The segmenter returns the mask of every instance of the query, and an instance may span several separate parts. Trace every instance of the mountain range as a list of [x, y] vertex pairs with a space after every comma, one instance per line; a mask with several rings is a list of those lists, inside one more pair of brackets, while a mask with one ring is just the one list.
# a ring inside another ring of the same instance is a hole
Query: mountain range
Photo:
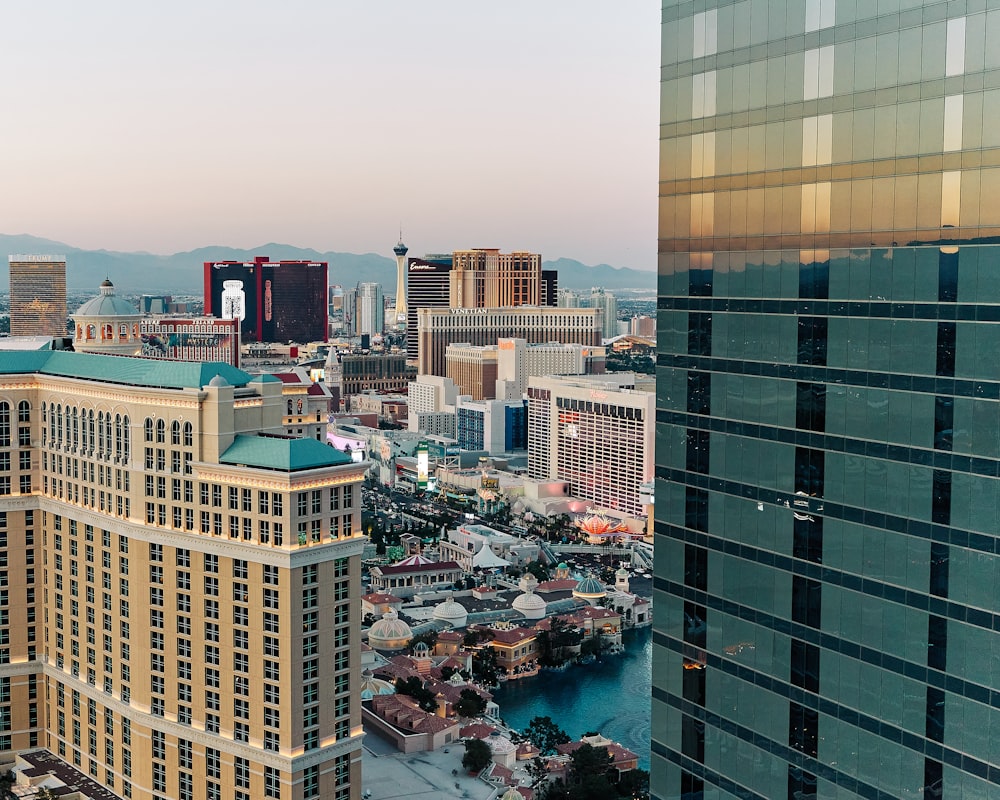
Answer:
[[[394, 292], [396, 283], [396, 264], [393, 258], [373, 253], [360, 254], [319, 251], [271, 242], [249, 250], [216, 246], [210, 246], [170, 255], [159, 255], [142, 252], [122, 252], [78, 249], [67, 244], [28, 235], [0, 235], [0, 254], [57, 254], [67, 256], [67, 287], [72, 290], [97, 289], [101, 281], [109, 277], [119, 291], [155, 293], [201, 294], [203, 290], [203, 263], [208, 261], [251, 260], [257, 255], [265, 255], [274, 260], [316, 260], [329, 262], [329, 283], [352, 286], [361, 281], [379, 282], [387, 292]], [[583, 291], [598, 285], [613, 291], [632, 290], [649, 292], [656, 288], [656, 272], [615, 267], [605, 264], [591, 266], [572, 259], [560, 258], [544, 262], [545, 269], [558, 269], [559, 287]], [[0, 287], [5, 288], [9, 285], [8, 261], [3, 258], [0, 262]]]

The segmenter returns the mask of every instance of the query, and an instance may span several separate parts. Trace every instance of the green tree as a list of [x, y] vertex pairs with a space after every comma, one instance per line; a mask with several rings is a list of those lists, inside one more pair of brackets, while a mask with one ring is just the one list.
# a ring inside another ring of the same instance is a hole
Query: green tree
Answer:
[[16, 782], [16, 776], [12, 769], [0, 776], [0, 799], [5, 800], [17, 800], [12, 790]]
[[547, 566], [538, 561], [529, 561], [525, 566], [526, 571], [529, 572], [540, 582], [548, 580], [550, 576], [549, 570]]
[[462, 759], [462, 766], [470, 773], [478, 773], [488, 766], [492, 759], [492, 752], [488, 744], [482, 740], [473, 738], [465, 741], [465, 752]]
[[586, 656], [591, 655], [595, 656], [601, 653], [602, 646], [599, 636], [585, 638], [581, 643], [580, 656]]
[[474, 653], [472, 657], [472, 666], [473, 676], [476, 681], [485, 686], [494, 686], [499, 683], [500, 668], [496, 660], [496, 654], [492, 647], [487, 646], [482, 648]]
[[529, 723], [523, 733], [540, 751], [542, 755], [550, 755], [555, 752], [557, 745], [568, 743], [570, 739], [569, 735], [562, 729], [548, 716], [535, 716]]
[[583, 744], [572, 753], [567, 782], [572, 800], [607, 800], [618, 795], [612, 775], [612, 758], [605, 747], [594, 747], [589, 744]]
[[623, 797], [636, 798], [636, 800], [648, 800], [649, 796], [649, 771], [636, 768], [622, 773], [616, 784], [618, 794]]
[[426, 712], [435, 712], [438, 706], [436, 696], [433, 692], [425, 687], [420, 679], [416, 677], [410, 677], [406, 679], [397, 678], [395, 685], [396, 690], [398, 694], [410, 696], [417, 701], [419, 707]]
[[541, 630], [537, 636], [538, 658], [539, 664], [543, 666], [558, 666], [566, 661], [565, 649], [575, 645], [579, 642], [579, 634], [563, 619], [559, 617], [551, 617], [549, 630]]
[[484, 713], [486, 709], [487, 701], [479, 693], [472, 689], [466, 688], [461, 691], [459, 699], [454, 705], [454, 709], [456, 713], [463, 717], [470, 718], [478, 716]]

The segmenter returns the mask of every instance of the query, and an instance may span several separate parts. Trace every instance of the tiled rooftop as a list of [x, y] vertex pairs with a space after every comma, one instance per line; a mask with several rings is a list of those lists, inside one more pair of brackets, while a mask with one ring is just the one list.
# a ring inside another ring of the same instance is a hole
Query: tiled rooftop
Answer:
[[220, 463], [283, 471], [296, 471], [351, 463], [351, 457], [333, 447], [310, 438], [296, 438], [266, 435], [237, 435], [233, 444], [220, 457]]
[[249, 374], [224, 362], [188, 362], [47, 350], [5, 351], [0, 361], [0, 374], [34, 373], [133, 386], [175, 389], [192, 388], [199, 389], [207, 385], [218, 374], [231, 386], [244, 386], [252, 379]]

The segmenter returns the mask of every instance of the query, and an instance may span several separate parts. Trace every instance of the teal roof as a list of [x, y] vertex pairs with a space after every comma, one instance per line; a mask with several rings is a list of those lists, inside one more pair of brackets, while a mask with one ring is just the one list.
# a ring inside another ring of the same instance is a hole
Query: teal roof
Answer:
[[37, 351], [4, 351], [0, 361], [0, 374], [35, 373], [134, 386], [175, 389], [191, 388], [200, 389], [208, 384], [218, 373], [232, 386], [245, 386], [251, 378], [249, 374], [223, 362], [187, 362], [70, 352], [41, 350]]
[[351, 457], [333, 447], [311, 438], [290, 438], [282, 436], [254, 435], [238, 435], [233, 443], [218, 460], [222, 463], [282, 471], [296, 471], [351, 463]]
[[592, 574], [579, 581], [575, 589], [573, 590], [575, 594], [605, 596], [606, 592], [605, 586], [596, 578]]

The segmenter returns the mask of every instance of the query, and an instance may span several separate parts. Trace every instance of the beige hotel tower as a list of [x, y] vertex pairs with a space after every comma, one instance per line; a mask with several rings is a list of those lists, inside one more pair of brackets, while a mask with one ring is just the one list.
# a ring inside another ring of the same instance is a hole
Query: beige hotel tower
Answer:
[[12, 336], [67, 336], [66, 257], [61, 255], [10, 255], [8, 259], [10, 286], [10, 332]]
[[47, 750], [117, 797], [150, 800], [352, 799], [360, 797], [359, 605], [361, 535], [359, 485], [365, 468], [320, 441], [282, 436], [281, 384], [273, 376], [252, 376], [223, 363], [171, 362], [53, 351], [3, 351], [0, 368], [0, 763], [32, 750]]

